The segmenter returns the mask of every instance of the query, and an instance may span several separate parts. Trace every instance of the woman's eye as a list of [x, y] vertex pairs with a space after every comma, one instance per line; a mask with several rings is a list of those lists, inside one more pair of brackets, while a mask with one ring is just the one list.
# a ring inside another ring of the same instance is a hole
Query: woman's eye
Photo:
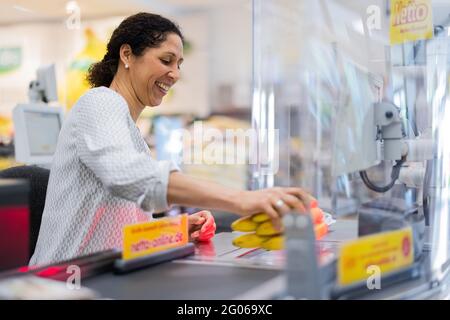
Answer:
[[161, 59], [161, 62], [166, 65], [170, 64], [170, 60], [167, 60]]

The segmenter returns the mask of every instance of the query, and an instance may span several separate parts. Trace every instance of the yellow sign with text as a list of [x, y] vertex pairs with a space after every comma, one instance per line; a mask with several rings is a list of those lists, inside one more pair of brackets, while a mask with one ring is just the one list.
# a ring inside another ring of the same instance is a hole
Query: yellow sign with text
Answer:
[[410, 41], [415, 41], [425, 39], [429, 39], [433, 37], [433, 24], [431, 0], [391, 0], [390, 34], [390, 41], [391, 45], [399, 44]]
[[165, 218], [154, 221], [125, 226], [123, 230], [123, 242], [122, 259], [127, 260], [148, 255], [152, 253], [184, 245], [188, 243], [188, 219], [186, 214], [170, 218]]
[[391, 272], [402, 268], [412, 264], [414, 258], [413, 237], [411, 227], [399, 230], [391, 231], [363, 237], [343, 244], [340, 250], [338, 265], [338, 281], [339, 285], [343, 286], [368, 279], [371, 275], [370, 271], [373, 270], [373, 266], [378, 267], [381, 273]]

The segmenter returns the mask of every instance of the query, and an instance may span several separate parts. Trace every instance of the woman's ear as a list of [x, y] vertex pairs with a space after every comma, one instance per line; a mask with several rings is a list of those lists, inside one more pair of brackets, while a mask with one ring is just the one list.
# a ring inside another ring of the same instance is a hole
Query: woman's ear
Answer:
[[132, 55], [133, 55], [132, 50], [129, 44], [123, 44], [120, 48], [120, 59], [124, 65], [126, 69], [128, 69], [130, 64]]

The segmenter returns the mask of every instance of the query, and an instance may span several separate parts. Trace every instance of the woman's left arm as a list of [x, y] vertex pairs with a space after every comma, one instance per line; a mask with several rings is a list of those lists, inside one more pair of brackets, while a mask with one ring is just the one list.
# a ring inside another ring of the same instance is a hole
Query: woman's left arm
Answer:
[[[306, 213], [311, 203], [315, 199], [300, 188], [285, 188], [277, 187], [253, 191], [239, 190], [228, 188], [212, 182], [202, 180], [185, 175], [179, 172], [172, 172], [169, 176], [169, 180], [167, 194], [168, 203], [208, 209], [212, 209], [221, 210], [238, 214], [244, 216], [262, 212], [267, 213], [271, 218], [275, 228], [281, 229], [281, 216], [290, 211], [295, 210], [300, 213]], [[281, 201], [281, 206], [277, 204]]]

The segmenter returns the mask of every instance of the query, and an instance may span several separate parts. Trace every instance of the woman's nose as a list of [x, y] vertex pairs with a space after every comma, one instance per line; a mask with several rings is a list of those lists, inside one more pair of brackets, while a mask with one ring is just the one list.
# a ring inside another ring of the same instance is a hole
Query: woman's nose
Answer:
[[176, 69], [172, 69], [169, 73], [169, 75], [173, 80], [175, 82], [179, 80], [180, 76], [180, 71], [177, 67]]

